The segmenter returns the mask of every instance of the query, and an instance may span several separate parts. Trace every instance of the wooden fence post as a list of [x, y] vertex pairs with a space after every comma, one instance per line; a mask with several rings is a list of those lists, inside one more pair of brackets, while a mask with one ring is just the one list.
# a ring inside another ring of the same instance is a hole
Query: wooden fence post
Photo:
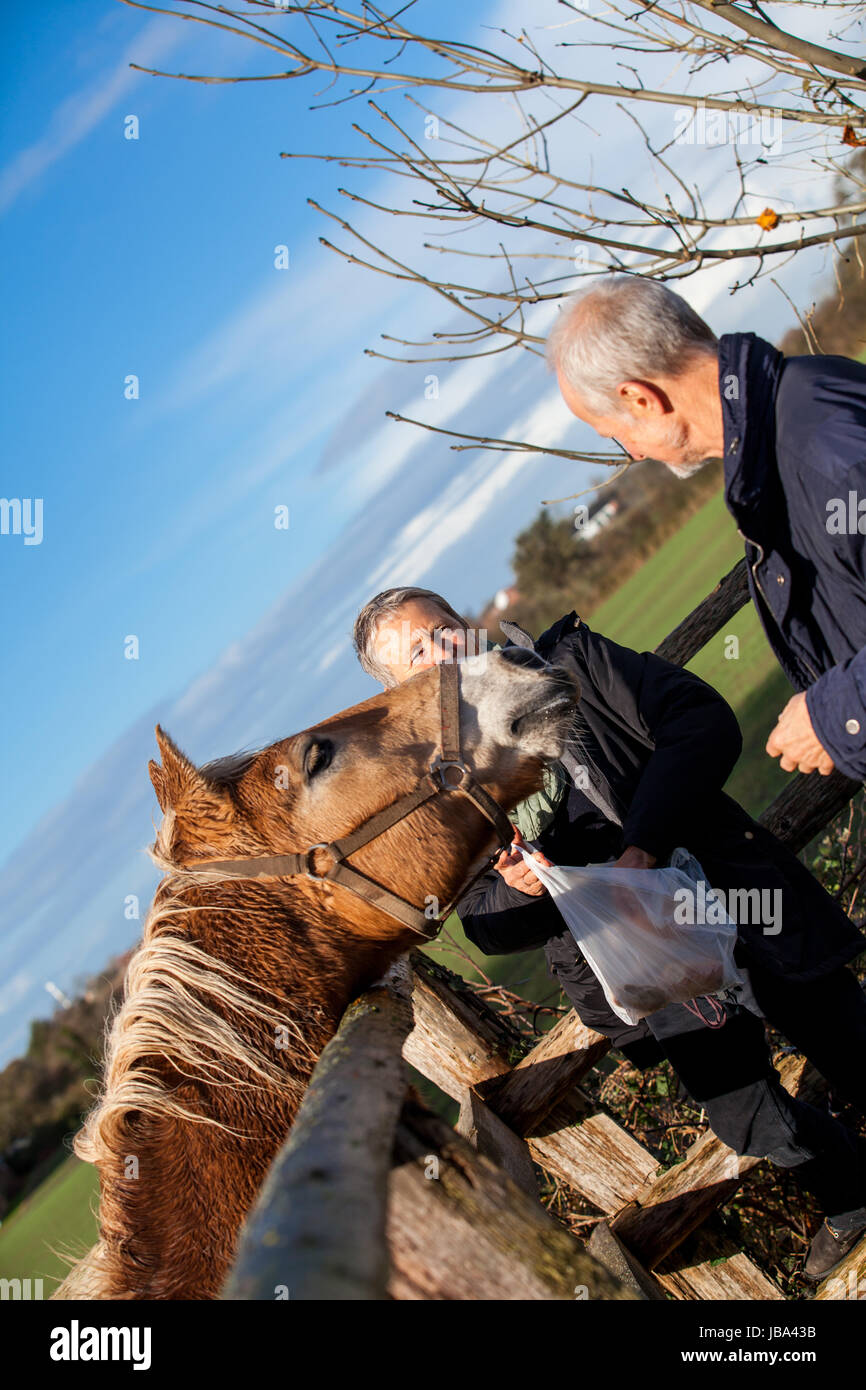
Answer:
[[227, 1299], [374, 1300], [387, 1298], [389, 1263], [386, 1239], [386, 1206], [395, 1129], [409, 1083], [401, 1048], [413, 1023], [408, 1001], [387, 987], [376, 987], [349, 1007], [336, 1034], [324, 1048], [286, 1143], [274, 1163], [242, 1231], [238, 1255], [222, 1297]]
[[513, 1183], [504, 1170], [477, 1152], [443, 1120], [419, 1105], [408, 1102], [398, 1126], [388, 1212], [388, 1240], [392, 1261], [391, 1296], [400, 1300], [567, 1301], [629, 1300], [642, 1297], [642, 1292], [628, 1288], [592, 1255], [532, 1197]]

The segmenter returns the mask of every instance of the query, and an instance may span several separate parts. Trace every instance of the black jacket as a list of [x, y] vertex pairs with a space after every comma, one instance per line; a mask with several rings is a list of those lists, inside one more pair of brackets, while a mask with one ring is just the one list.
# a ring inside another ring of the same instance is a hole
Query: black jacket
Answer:
[[866, 366], [838, 356], [785, 357], [763, 339], [748, 333], [725, 335], [720, 339], [719, 378], [724, 427], [725, 500], [745, 540], [752, 598], [777, 658], [796, 691], [807, 690], [807, 706], [816, 734], [841, 771], [861, 782], [866, 777]]
[[[741, 924], [737, 954], [743, 965], [755, 961], [773, 973], [804, 981], [821, 977], [854, 958], [866, 947], [863, 937], [800, 861], [721, 790], [740, 754], [742, 741], [735, 715], [720, 694], [695, 675], [656, 656], [627, 649], [595, 633], [570, 612], [536, 642], [537, 652], [554, 663], [567, 650], [577, 664], [582, 687], [573, 752], [622, 821], [621, 826], [605, 818], [585, 792], [572, 788], [538, 843], [552, 861], [567, 864], [602, 862], [633, 844], [664, 862], [676, 846], [683, 845], [698, 858], [713, 888], [781, 890], [781, 931], [769, 936], [759, 924]], [[597, 984], [549, 895], [533, 898], [509, 886], [493, 869], [466, 891], [457, 908], [466, 935], [486, 954], [504, 954], [545, 944], [547, 959], [586, 1024], [599, 1027], [604, 1013], [611, 1017]], [[621, 1044], [629, 1029], [622, 1024], [616, 1040]]]

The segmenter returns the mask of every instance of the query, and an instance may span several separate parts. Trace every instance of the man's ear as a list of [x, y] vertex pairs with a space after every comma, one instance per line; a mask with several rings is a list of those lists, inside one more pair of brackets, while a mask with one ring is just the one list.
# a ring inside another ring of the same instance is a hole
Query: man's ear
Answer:
[[153, 760], [148, 763], [148, 770], [161, 810], [165, 813], [170, 807], [175, 809], [184, 801], [212, 790], [207, 781], [175, 744], [168, 734], [157, 724], [155, 731], [156, 738], [162, 760], [162, 766]]
[[649, 381], [629, 380], [621, 383], [617, 389], [617, 395], [620, 402], [634, 418], [667, 414], [673, 407], [667, 394], [657, 385]]

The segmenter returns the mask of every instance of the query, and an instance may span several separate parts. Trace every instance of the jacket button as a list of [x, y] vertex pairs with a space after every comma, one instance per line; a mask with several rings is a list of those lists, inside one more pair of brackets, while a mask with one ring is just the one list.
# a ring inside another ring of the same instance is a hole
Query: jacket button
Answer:
[[746, 831], [744, 833], [744, 837], [749, 840], [754, 839], [754, 832]]
[[858, 720], [854, 718], [852, 718], [846, 721], [845, 728], [848, 733], [852, 735], [857, 735], [860, 731], [860, 724]]
[[784, 575], [777, 575], [777, 584], [783, 585], [785, 581]]

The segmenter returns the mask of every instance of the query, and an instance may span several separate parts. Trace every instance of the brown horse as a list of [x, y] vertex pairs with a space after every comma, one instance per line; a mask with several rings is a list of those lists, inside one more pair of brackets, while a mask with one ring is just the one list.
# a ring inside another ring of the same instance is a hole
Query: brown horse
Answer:
[[[278, 744], [196, 768], [158, 727], [161, 764], [150, 763], [150, 774], [164, 815], [151, 854], [166, 871], [127, 973], [124, 1000], [108, 1032], [102, 1094], [75, 1142], [75, 1153], [98, 1166], [101, 1187], [99, 1241], [54, 1294], [61, 1298], [205, 1299], [217, 1297], [233, 1255], [239, 1228], [296, 1113], [315, 1061], [352, 999], [381, 975], [392, 960], [419, 939], [411, 930], [336, 883], [307, 877], [237, 878], [206, 871], [207, 862], [291, 853], [343, 836], [419, 785], [440, 742], [437, 668]], [[571, 677], [490, 653], [460, 663], [460, 731], [464, 759], [494, 798], [508, 808], [540, 785], [543, 760], [558, 756], [572, 718], [576, 693]], [[449, 901], [493, 839], [491, 825], [464, 795], [435, 796], [351, 857], [352, 866], [413, 904]]]

